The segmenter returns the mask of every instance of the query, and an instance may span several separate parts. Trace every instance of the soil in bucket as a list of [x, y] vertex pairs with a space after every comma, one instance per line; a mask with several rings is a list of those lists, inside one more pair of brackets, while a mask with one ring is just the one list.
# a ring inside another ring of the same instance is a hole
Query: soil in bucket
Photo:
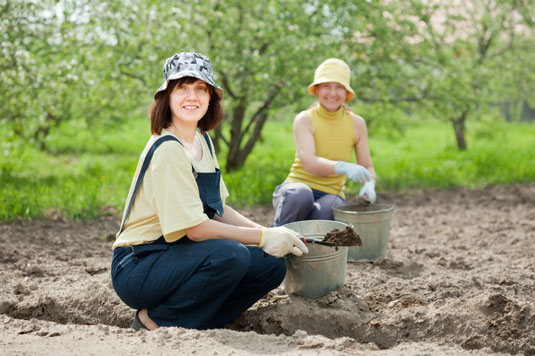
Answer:
[[350, 226], [346, 226], [344, 230], [334, 229], [324, 235], [323, 241], [326, 242], [333, 243], [337, 251], [339, 246], [362, 246], [362, 241], [360, 237]]

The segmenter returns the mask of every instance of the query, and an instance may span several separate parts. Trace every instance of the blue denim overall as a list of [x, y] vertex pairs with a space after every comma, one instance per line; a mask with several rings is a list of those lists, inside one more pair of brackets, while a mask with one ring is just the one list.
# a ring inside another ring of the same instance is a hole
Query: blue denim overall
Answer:
[[[149, 244], [115, 248], [113, 252], [111, 274], [114, 289], [123, 302], [134, 309], [147, 308], [150, 318], [160, 326], [176, 326], [198, 329], [218, 328], [235, 319], [269, 291], [279, 286], [284, 278], [286, 271], [283, 259], [265, 256], [259, 247], [247, 246], [231, 240], [217, 239], [195, 242], [185, 236], [176, 242], [168, 243], [162, 237]], [[223, 210], [219, 189], [221, 173], [219, 169], [211, 173], [194, 172], [205, 213], [212, 219], [216, 213], [222, 216]], [[122, 231], [139, 187], [155, 150], [163, 142], [170, 140], [178, 140], [172, 136], [164, 136], [153, 144], [144, 161], [131, 199], [121, 226]], [[204, 137], [212, 154], [212, 148], [205, 132]]]

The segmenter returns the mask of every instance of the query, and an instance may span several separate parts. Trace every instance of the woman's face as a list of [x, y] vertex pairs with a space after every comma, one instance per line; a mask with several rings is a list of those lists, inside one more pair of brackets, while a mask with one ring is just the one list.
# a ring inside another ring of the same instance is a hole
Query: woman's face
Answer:
[[344, 103], [347, 96], [347, 91], [343, 85], [339, 83], [335, 82], [328, 82], [316, 85], [315, 90], [316, 95], [319, 102], [327, 111], [333, 112], [339, 109]]
[[179, 120], [179, 122], [188, 123], [197, 123], [207, 112], [210, 100], [210, 93], [208, 84], [201, 80], [197, 80], [192, 83], [180, 83], [175, 86], [169, 97], [169, 104], [173, 120]]

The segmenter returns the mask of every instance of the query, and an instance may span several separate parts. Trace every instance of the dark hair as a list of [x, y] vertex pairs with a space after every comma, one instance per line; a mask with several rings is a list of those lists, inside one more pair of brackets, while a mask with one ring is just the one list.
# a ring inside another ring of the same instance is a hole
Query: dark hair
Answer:
[[[161, 135], [161, 130], [170, 126], [172, 118], [169, 102], [169, 96], [170, 94], [178, 84], [190, 84], [200, 79], [193, 77], [184, 77], [176, 80], [172, 80], [168, 82], [167, 89], [157, 93], [151, 106], [149, 111], [149, 115], [151, 123], [151, 134]], [[207, 112], [198, 123], [198, 127], [203, 133], [213, 129], [220, 124], [223, 118], [223, 110], [221, 100], [217, 94], [214, 87], [210, 85], [208, 85], [210, 96], [210, 100]]]

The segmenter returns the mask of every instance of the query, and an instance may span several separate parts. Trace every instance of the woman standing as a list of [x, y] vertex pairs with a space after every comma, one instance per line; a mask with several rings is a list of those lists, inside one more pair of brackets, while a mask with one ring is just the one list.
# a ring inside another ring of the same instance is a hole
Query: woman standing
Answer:
[[[334, 58], [330, 58], [321, 63], [316, 70], [313, 83], [308, 86], [308, 91], [317, 98], [317, 102], [308, 110], [301, 112], [295, 117], [293, 128], [296, 151], [295, 160], [285, 181], [277, 187], [273, 195], [273, 204], [275, 211], [275, 225], [278, 226], [295, 221], [319, 219], [333, 220], [332, 207], [346, 204], [343, 189], [346, 178], [364, 183], [359, 193], [373, 204], [376, 200], [375, 187], [375, 173], [368, 144], [367, 128], [364, 119], [350, 111], [345, 102], [350, 100], [356, 95], [350, 85], [350, 69], [344, 61]], [[354, 151], [358, 164], [350, 163]]]
[[129, 306], [137, 310], [132, 327], [136, 329], [145, 328], [151, 330], [159, 326], [177, 326], [200, 329], [217, 328], [231, 321], [282, 282], [286, 271], [284, 261], [280, 257], [288, 253], [299, 255], [309, 252], [294, 231], [284, 228], [266, 228], [244, 217], [225, 203], [228, 194], [207, 132], [219, 125], [223, 116], [221, 101], [223, 90], [214, 82], [211, 61], [200, 53], [181, 52], [167, 59], [164, 65], [164, 82], [156, 92], [150, 111], [151, 135], [139, 161], [126, 203], [121, 227], [113, 247], [111, 277], [118, 296]]

